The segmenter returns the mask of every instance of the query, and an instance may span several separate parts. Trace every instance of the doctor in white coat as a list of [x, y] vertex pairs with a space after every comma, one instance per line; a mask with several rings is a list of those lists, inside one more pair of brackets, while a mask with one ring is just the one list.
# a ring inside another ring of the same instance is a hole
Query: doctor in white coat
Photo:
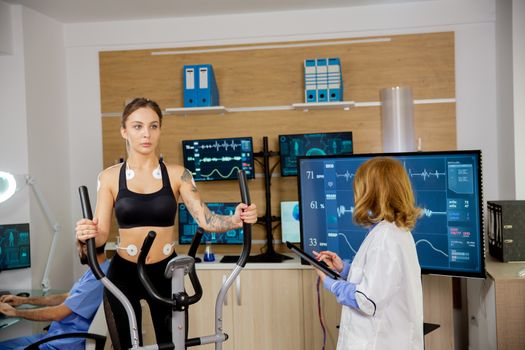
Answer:
[[409, 179], [401, 163], [393, 158], [378, 157], [365, 162], [357, 171], [354, 180], [354, 196], [355, 202], [353, 218], [356, 223], [370, 228], [369, 233], [357, 252], [351, 265], [343, 261], [334, 253], [329, 251], [315, 252], [318, 260], [323, 261], [343, 276], [346, 280], [334, 280], [317, 270], [325, 288], [335, 295], [339, 303], [343, 305], [337, 346], [337, 350], [356, 349], [392, 349], [419, 350], [424, 348], [423, 333], [423, 303], [420, 270], [414, 239], [410, 231], [414, 226], [421, 212], [415, 205], [414, 197]]

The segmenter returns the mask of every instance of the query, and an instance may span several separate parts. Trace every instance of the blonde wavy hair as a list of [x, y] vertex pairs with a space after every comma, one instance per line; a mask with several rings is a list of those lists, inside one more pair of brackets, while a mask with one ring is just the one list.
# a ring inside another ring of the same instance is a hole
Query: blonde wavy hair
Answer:
[[415, 225], [418, 218], [422, 213], [421, 209], [416, 207], [412, 187], [407, 174], [402, 164], [396, 159], [385, 157], [376, 157], [367, 161], [360, 166], [355, 175], [354, 182], [354, 194], [355, 204], [353, 218], [356, 223], [363, 226], [369, 226], [380, 221], [384, 220], [395, 223], [399, 227], [411, 230]]

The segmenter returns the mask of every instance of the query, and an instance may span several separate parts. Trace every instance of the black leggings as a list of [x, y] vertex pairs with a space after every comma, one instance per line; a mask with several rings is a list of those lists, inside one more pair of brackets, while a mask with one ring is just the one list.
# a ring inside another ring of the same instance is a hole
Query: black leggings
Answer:
[[[143, 299], [148, 303], [155, 332], [156, 338], [158, 344], [167, 343], [171, 343], [172, 339], [171, 334], [171, 319], [172, 313], [170, 307], [154, 300], [150, 297], [139, 279], [137, 269], [137, 265], [124, 259], [116, 253], [111, 262], [107, 275], [109, 279], [116, 285], [129, 300], [134, 310], [138, 324], [138, 330], [140, 345], [143, 345], [142, 340], [142, 329], [141, 322], [142, 318], [140, 300]], [[123, 306], [109, 291], [105, 290], [104, 297], [106, 316], [114, 349], [131, 349], [130, 329], [127, 315]], [[173, 253], [171, 256], [159, 262], [145, 266], [145, 270], [155, 288], [159, 294], [166, 298], [170, 298], [171, 292], [171, 280], [164, 277], [165, 268], [167, 264], [177, 254]]]

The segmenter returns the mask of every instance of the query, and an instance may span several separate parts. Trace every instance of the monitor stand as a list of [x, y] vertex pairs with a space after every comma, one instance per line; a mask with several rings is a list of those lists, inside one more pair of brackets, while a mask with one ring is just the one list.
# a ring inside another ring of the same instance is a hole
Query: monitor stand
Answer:
[[291, 257], [274, 252], [273, 247], [270, 251], [257, 255], [249, 256], [248, 258], [248, 262], [253, 263], [278, 263], [282, 262], [285, 260], [293, 259]]
[[263, 140], [263, 152], [253, 155], [263, 157], [263, 163], [265, 186], [265, 202], [266, 206], [265, 215], [258, 220], [264, 224], [266, 235], [266, 252], [257, 255], [249, 256], [247, 261], [251, 263], [279, 263], [285, 260], [291, 259], [293, 258], [277, 253], [273, 247], [273, 231], [272, 222], [280, 220], [279, 217], [272, 216], [271, 209], [271, 173], [273, 169], [270, 168], [269, 161], [269, 157], [278, 155], [279, 154], [269, 150], [268, 137], [264, 135]]

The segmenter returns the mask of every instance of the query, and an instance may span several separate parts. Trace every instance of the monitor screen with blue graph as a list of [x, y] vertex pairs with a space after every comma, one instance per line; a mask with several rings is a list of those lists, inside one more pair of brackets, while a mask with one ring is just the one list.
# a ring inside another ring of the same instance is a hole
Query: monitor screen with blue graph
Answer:
[[28, 223], [23, 223], [19, 224], [8, 224], [0, 225], [0, 271], [14, 269], [27, 268], [31, 266], [30, 253], [30, 232]]
[[300, 243], [300, 224], [299, 205], [298, 201], [283, 201], [280, 203], [281, 207], [281, 224], [282, 242]]
[[279, 135], [279, 147], [281, 172], [281, 176], [297, 176], [297, 158], [301, 156], [331, 155], [348, 154], [353, 153], [352, 133], [350, 130], [345, 132], [314, 133], [302, 134]]
[[[179, 203], [178, 208], [178, 212], [179, 244], [191, 244], [194, 236], [198, 228], [198, 224], [190, 214], [184, 203]], [[209, 232], [205, 232], [201, 240], [201, 244], [209, 243], [214, 244], [239, 245], [243, 244], [243, 228], [232, 230], [225, 232], [219, 233]], [[210, 211], [216, 214], [229, 216], [233, 214], [238, 203], [211, 202], [206, 204]]]
[[363, 162], [375, 156], [390, 156], [402, 162], [410, 179], [416, 200], [416, 205], [424, 211], [412, 232], [415, 241], [422, 273], [469, 277], [485, 277], [484, 256], [484, 240], [482, 218], [481, 152], [475, 151], [422, 152], [412, 153], [371, 154], [319, 157], [305, 157], [299, 159], [299, 189], [301, 225], [301, 244], [304, 250], [310, 253], [314, 250], [333, 250], [346, 261], [351, 262], [369, 230], [356, 225], [352, 220], [354, 204], [353, 179], [356, 171]]
[[195, 140], [188, 140], [182, 141], [184, 166], [191, 172], [195, 181], [229, 180], [238, 178], [238, 170], [244, 170], [248, 179], [254, 179], [253, 141], [251, 137], [236, 137], [234, 138], [211, 139]]

